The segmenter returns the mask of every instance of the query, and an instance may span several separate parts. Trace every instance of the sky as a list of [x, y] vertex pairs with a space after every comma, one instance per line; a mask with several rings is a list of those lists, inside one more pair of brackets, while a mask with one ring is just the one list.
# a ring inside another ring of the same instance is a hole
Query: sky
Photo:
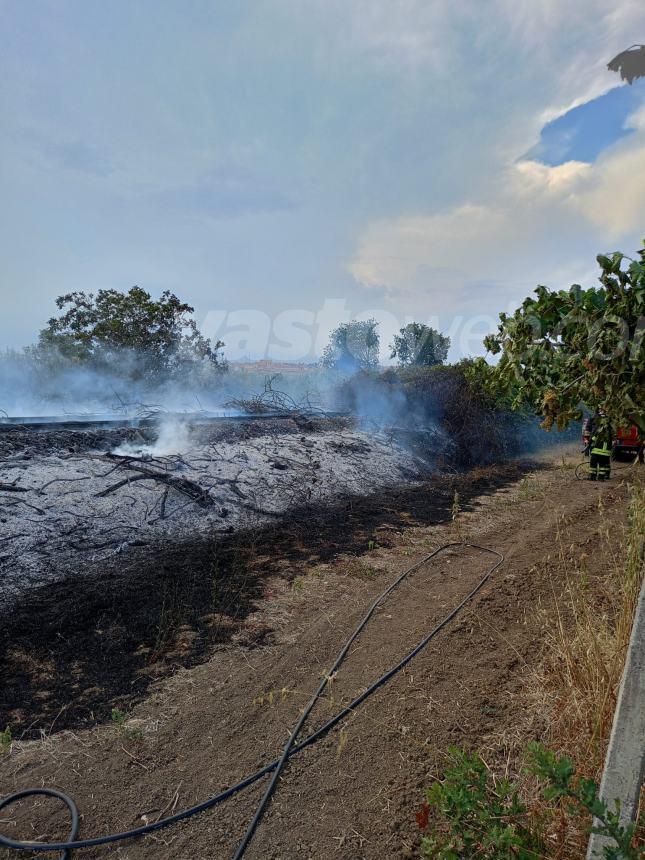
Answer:
[[645, 5], [636, 0], [273, 0], [0, 0], [0, 348], [29, 345], [54, 311], [55, 296], [72, 291], [141, 286], [155, 295], [170, 289], [192, 305], [205, 334], [225, 340], [227, 356], [310, 361], [323, 350], [331, 327], [351, 316], [380, 320], [384, 358], [394, 330], [413, 319], [432, 323], [452, 337], [451, 359], [482, 353], [481, 336], [494, 328], [498, 312], [513, 310], [540, 282], [554, 288], [596, 282], [595, 254], [618, 249], [633, 255], [645, 235], [645, 85], [626, 85], [605, 66], [616, 53], [645, 40]]

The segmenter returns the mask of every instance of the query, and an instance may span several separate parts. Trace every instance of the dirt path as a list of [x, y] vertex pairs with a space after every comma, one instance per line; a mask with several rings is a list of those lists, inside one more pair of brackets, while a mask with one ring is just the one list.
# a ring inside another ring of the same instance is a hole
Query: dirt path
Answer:
[[[247, 855], [251, 858], [373, 858], [418, 856], [419, 835], [413, 815], [449, 744], [483, 747], [490, 737], [526, 723], [518, 693], [527, 674], [539, 661], [543, 618], [559, 589], [556, 538], [565, 518], [576, 524], [576, 539], [593, 553], [596, 523], [592, 515], [602, 497], [610, 520], [623, 521], [625, 492], [618, 474], [608, 486], [575, 481], [571, 465], [578, 460], [573, 449], [547, 454], [533, 472], [492, 493], [476, 497], [455, 522], [374, 523], [373, 540], [360, 554], [341, 553], [322, 563], [319, 557], [297, 561], [298, 576], [274, 576], [246, 623], [272, 627], [270, 642], [251, 649], [228, 644], [202, 665], [184, 669], [162, 682], [129, 715], [126, 725], [54, 733], [40, 741], [15, 744], [11, 754], [0, 759], [1, 793], [41, 783], [70, 792], [80, 802], [82, 836], [134, 827], [183, 808], [221, 790], [278, 756], [291, 726], [347, 636], [375, 596], [401, 571], [447, 540], [469, 539], [502, 551], [507, 560], [465, 612], [402, 672], [327, 737], [292, 760]], [[418, 571], [382, 606], [331, 684], [330, 694], [311, 716], [310, 730], [323, 722], [410, 649], [475, 585], [489, 561], [472, 550], [459, 550]], [[211, 812], [140, 842], [77, 853], [74, 857], [185, 860], [231, 857], [265, 786], [264, 780]], [[16, 810], [2, 828], [14, 838], [64, 835], [65, 818], [43, 804]]]

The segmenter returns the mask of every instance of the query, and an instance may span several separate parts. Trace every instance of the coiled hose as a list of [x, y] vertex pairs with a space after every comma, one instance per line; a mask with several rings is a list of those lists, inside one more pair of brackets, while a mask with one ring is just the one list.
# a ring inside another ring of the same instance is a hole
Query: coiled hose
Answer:
[[[446, 543], [403, 571], [375, 600], [344, 644], [330, 669], [325, 675], [294, 727], [280, 757], [221, 793], [189, 808], [150, 824], [126, 831], [87, 839], [77, 839], [79, 820], [78, 809], [74, 800], [62, 792], [46, 788], [28, 788], [12, 794], [0, 800], [0, 811], [21, 800], [38, 795], [50, 796], [60, 800], [69, 810], [71, 823], [68, 841], [47, 843], [15, 840], [0, 834], [0, 846], [19, 851], [60, 851], [59, 860], [71, 860], [73, 850], [108, 844], [141, 837], [211, 809], [270, 773], [272, 777], [242, 840], [232, 859], [239, 860], [244, 854], [263, 815], [282, 771], [288, 759], [315, 743], [402, 669], [423, 650], [436, 635], [452, 621], [483, 587], [503, 562], [505, 556], [496, 550], [476, 544], [460, 541]], [[368, 623], [376, 610], [395, 589], [411, 574], [448, 549], [457, 547], [473, 549], [496, 556], [496, 561], [461, 602], [457, 605], [405, 656], [376, 680], [369, 687], [309, 736], [297, 743], [297, 737], [332, 675], [339, 669], [353, 643]]]
[[[637, 454], [632, 461], [627, 462], [623, 462], [618, 465], [616, 460], [612, 458], [612, 471], [620, 473], [625, 472], [635, 467], [641, 463]], [[584, 460], [575, 466], [574, 477], [578, 480], [585, 480], [589, 478], [590, 470], [589, 460]]]

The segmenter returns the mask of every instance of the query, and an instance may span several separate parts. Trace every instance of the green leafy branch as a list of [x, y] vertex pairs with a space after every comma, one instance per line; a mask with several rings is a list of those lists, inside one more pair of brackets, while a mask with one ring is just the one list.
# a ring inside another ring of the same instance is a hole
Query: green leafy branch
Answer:
[[[424, 856], [438, 860], [459, 860], [463, 858], [487, 858], [493, 860], [534, 860], [545, 857], [546, 845], [543, 836], [519, 795], [519, 790], [507, 779], [495, 780], [480, 756], [452, 747], [449, 751], [450, 763], [442, 780], [435, 783], [426, 791], [426, 801], [416, 816], [417, 823], [425, 833], [422, 842]], [[529, 744], [528, 754], [531, 772], [544, 782], [542, 793], [545, 800], [552, 803], [567, 801], [566, 811], [573, 815], [586, 814], [594, 816], [592, 831], [608, 838], [612, 842], [603, 849], [606, 860], [643, 860], [643, 848], [633, 846], [636, 824], [623, 826], [620, 821], [620, 806], [617, 800], [612, 810], [599, 796], [594, 780], [576, 776], [572, 762], [567, 757], [559, 757], [538, 743]]]
[[615, 799], [613, 811], [598, 795], [598, 789], [594, 780], [575, 776], [575, 769], [570, 759], [565, 757], [559, 758], [551, 751], [537, 743], [529, 744], [529, 753], [532, 759], [531, 772], [548, 782], [542, 792], [547, 800], [558, 800], [563, 799], [571, 801], [567, 809], [574, 814], [581, 810], [593, 816], [595, 822], [590, 831], [613, 840], [615, 844], [606, 846], [603, 850], [606, 860], [638, 860], [643, 857], [644, 849], [632, 845], [636, 829], [635, 822], [624, 826], [620, 822], [620, 801]]
[[525, 408], [526, 404], [543, 417], [543, 427], [548, 430], [554, 425], [561, 429], [580, 417], [582, 408], [592, 411], [602, 410], [608, 422], [617, 427], [635, 424], [645, 431], [645, 247], [639, 253], [640, 261], [632, 260], [620, 252], [596, 257], [601, 270], [599, 279], [601, 286], [584, 289], [575, 283], [569, 290], [554, 291], [538, 285], [534, 297], [528, 297], [512, 315], [501, 314], [497, 333], [484, 338], [484, 344], [491, 354], [502, 356], [486, 377], [487, 385], [512, 398], [515, 408]]
[[441, 782], [434, 783], [426, 792], [427, 802], [416, 820], [423, 829], [428, 826], [429, 815], [431, 810], [439, 821], [434, 831], [422, 840], [423, 855], [440, 860], [459, 860], [463, 858], [479, 858], [533, 860], [541, 856], [542, 841], [525, 823], [527, 809], [521, 801], [517, 790], [506, 778], [493, 783], [486, 766], [479, 756], [451, 747], [449, 751], [451, 763]]

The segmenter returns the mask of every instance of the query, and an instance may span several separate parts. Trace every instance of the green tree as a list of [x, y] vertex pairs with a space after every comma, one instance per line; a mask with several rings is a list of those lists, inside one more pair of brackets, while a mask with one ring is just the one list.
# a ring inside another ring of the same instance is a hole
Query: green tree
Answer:
[[553, 291], [541, 285], [535, 291], [537, 298], [528, 297], [511, 317], [501, 313], [498, 333], [485, 338], [485, 346], [494, 354], [502, 353], [499, 362], [488, 374], [492, 386], [502, 393], [513, 393], [515, 406], [523, 407], [528, 403], [543, 419], [542, 426], [549, 430], [555, 424], [560, 430], [581, 416], [583, 408], [604, 413], [606, 421], [615, 427], [635, 424], [645, 433], [645, 354], [643, 343], [645, 332], [645, 248], [639, 252], [640, 260], [633, 260], [618, 252], [596, 257], [601, 269], [600, 286], [586, 289], [574, 284], [569, 290]]
[[35, 358], [48, 359], [58, 356], [65, 360], [120, 372], [138, 378], [160, 379], [205, 364], [219, 368], [224, 367], [219, 349], [224, 345], [220, 340], [213, 344], [200, 333], [191, 315], [194, 309], [167, 290], [156, 301], [148, 292], [136, 286], [125, 293], [113, 289], [99, 290], [97, 294], [74, 292], [58, 297], [56, 304], [62, 314], [49, 320], [47, 327], [40, 332], [39, 342], [33, 353]]
[[330, 333], [330, 342], [325, 349], [321, 361], [323, 366], [347, 372], [372, 369], [378, 366], [380, 338], [378, 331], [378, 323], [373, 319], [362, 321], [354, 320], [340, 325]]
[[400, 329], [399, 334], [394, 336], [394, 340], [390, 347], [392, 351], [390, 358], [397, 358], [400, 366], [432, 366], [445, 363], [450, 345], [450, 339], [434, 329], [421, 323], [413, 322]]

